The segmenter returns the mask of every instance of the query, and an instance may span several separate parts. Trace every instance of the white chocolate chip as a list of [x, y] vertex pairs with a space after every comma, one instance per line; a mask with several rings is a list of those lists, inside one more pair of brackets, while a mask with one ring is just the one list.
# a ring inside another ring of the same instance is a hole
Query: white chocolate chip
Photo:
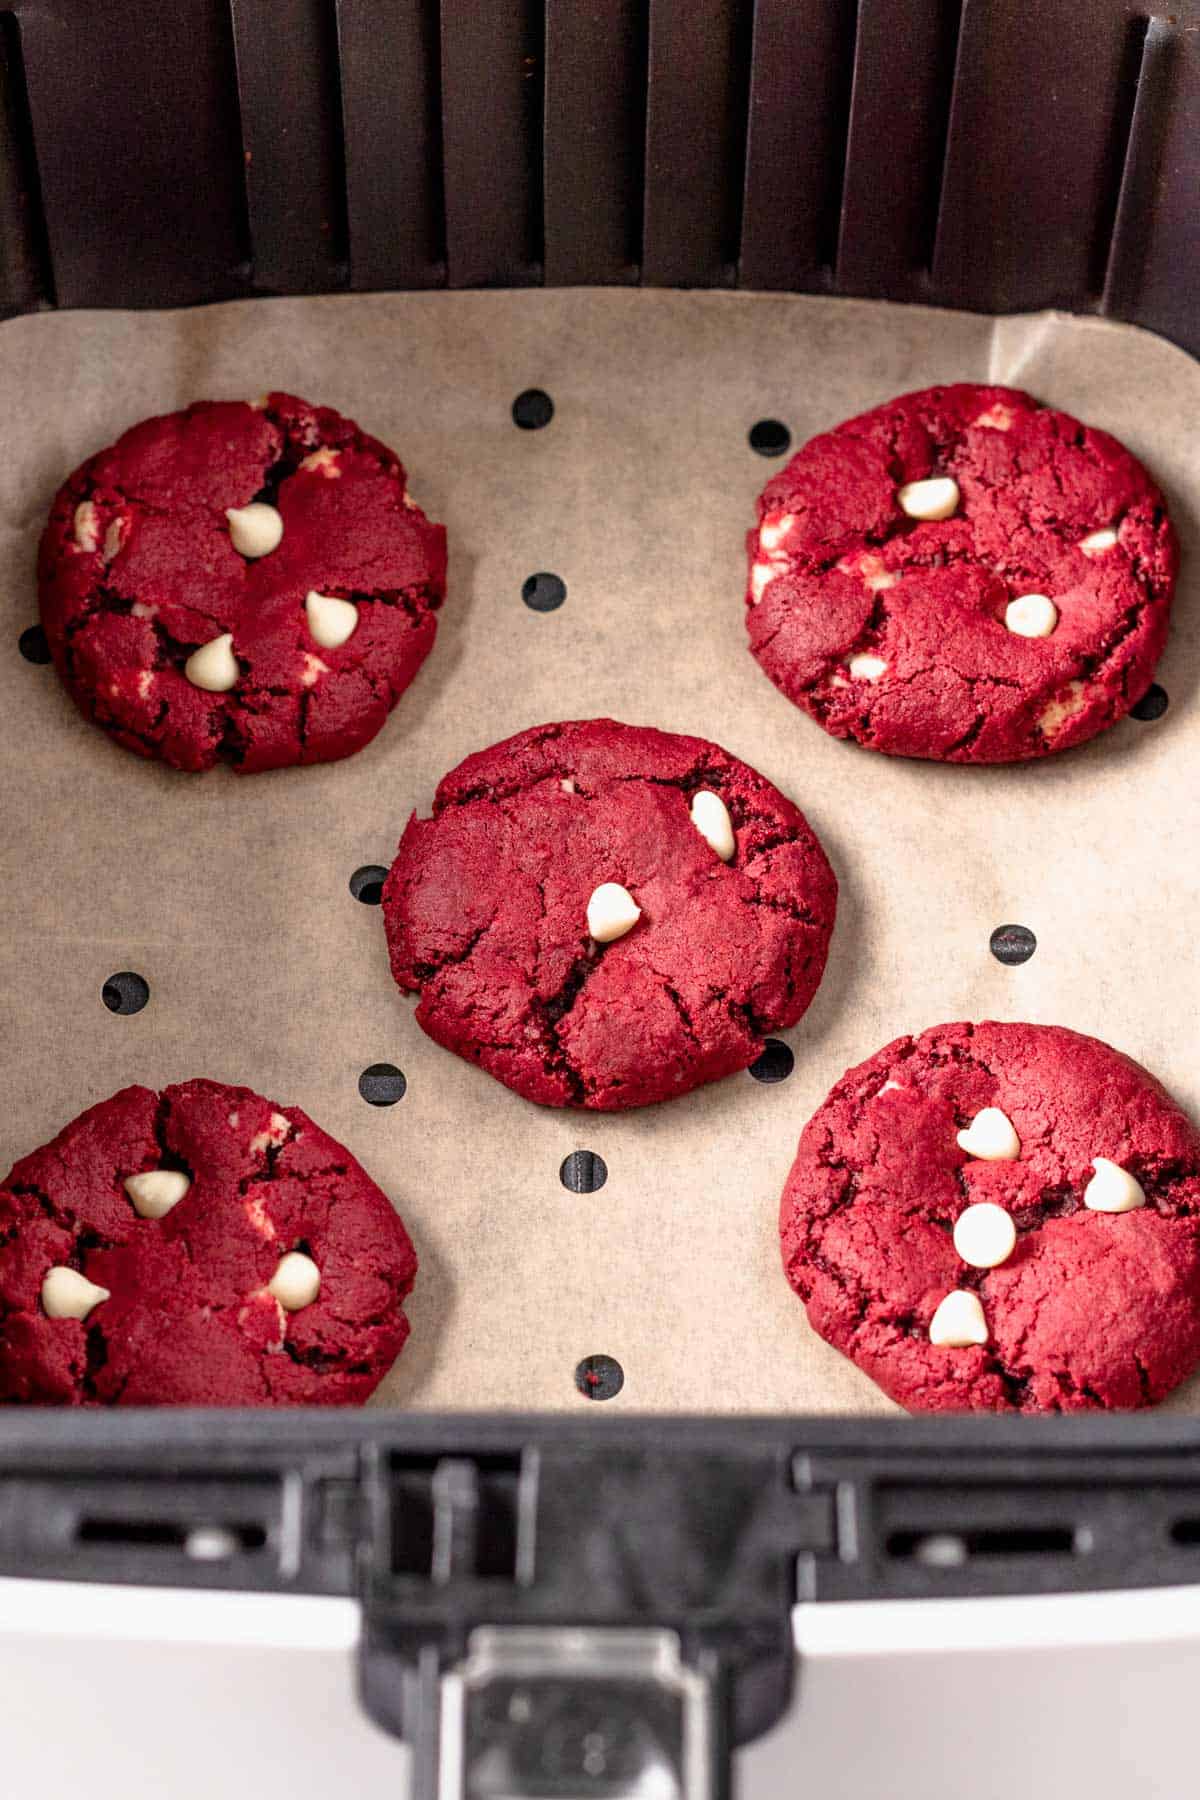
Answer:
[[245, 1214], [250, 1224], [260, 1236], [269, 1241], [277, 1236], [276, 1228], [267, 1213], [260, 1186], [259, 1191], [251, 1194], [245, 1202]]
[[758, 561], [752, 566], [750, 582], [752, 604], [759, 604], [767, 586], [786, 570], [786, 564], [775, 561]]
[[794, 515], [784, 513], [765, 518], [760, 528], [759, 539], [761, 547], [768, 552], [775, 551], [794, 523]]
[[1008, 1161], [1017, 1159], [1020, 1152], [1020, 1141], [1011, 1121], [1003, 1111], [995, 1107], [986, 1107], [977, 1114], [968, 1128], [958, 1131], [957, 1140], [959, 1147], [973, 1157], [987, 1161]]
[[829, 679], [830, 686], [844, 689], [850, 686], [849, 682], [845, 677], [835, 673]]
[[326, 447], [311, 453], [303, 459], [299, 465], [301, 469], [318, 472], [328, 478], [340, 478], [341, 472], [339, 465], [339, 451]]
[[976, 1294], [967, 1290], [954, 1290], [941, 1301], [932, 1318], [929, 1329], [930, 1344], [941, 1347], [962, 1347], [987, 1344], [988, 1330], [982, 1306]]
[[286, 1337], [287, 1314], [276, 1298], [265, 1288], [260, 1290], [238, 1309], [236, 1317], [241, 1330], [253, 1329], [257, 1335], [264, 1327], [263, 1313], [268, 1306], [274, 1316], [275, 1342], [268, 1345], [271, 1351], [281, 1350]]
[[303, 1252], [291, 1251], [282, 1256], [267, 1290], [287, 1312], [295, 1312], [308, 1306], [317, 1298], [321, 1283], [320, 1271], [314, 1261]]
[[631, 930], [641, 916], [641, 910], [627, 889], [617, 883], [607, 882], [597, 887], [590, 897], [587, 908], [587, 922], [589, 934], [596, 942], [605, 943], [616, 940]]
[[690, 810], [691, 821], [701, 836], [720, 859], [729, 862], [735, 853], [735, 838], [731, 818], [723, 801], [716, 793], [701, 789], [694, 795]]
[[231, 1128], [236, 1128], [239, 1121], [239, 1115], [237, 1111], [233, 1109], [227, 1116], [227, 1122]]
[[1118, 530], [1114, 527], [1104, 527], [1085, 537], [1078, 546], [1082, 553], [1090, 558], [1100, 556], [1116, 546], [1118, 542]]
[[99, 522], [97, 510], [93, 502], [89, 501], [80, 502], [75, 509], [73, 521], [74, 541], [80, 550], [90, 553], [96, 551], [99, 545]]
[[839, 560], [835, 566], [840, 573], [860, 579], [868, 592], [875, 593], [887, 590], [897, 585], [901, 578], [899, 573], [887, 571], [882, 557], [874, 552], [866, 552], [852, 558]]
[[123, 536], [124, 522], [122, 517], [118, 515], [111, 520], [106, 530], [103, 545], [103, 559], [106, 564], [112, 562], [120, 550]]
[[873, 553], [867, 553], [860, 559], [858, 570], [868, 591], [874, 593], [889, 590], [898, 584], [900, 575], [886, 570], [882, 557]]
[[301, 681], [303, 686], [310, 687], [314, 685], [323, 673], [329, 673], [329, 666], [313, 653], [305, 653]]
[[1084, 709], [1087, 703], [1087, 694], [1084, 682], [1074, 679], [1068, 684], [1064, 694], [1051, 701], [1039, 716], [1038, 723], [1043, 734], [1049, 736]]
[[569, 794], [575, 794], [577, 791], [576, 784], [572, 778], [567, 777], [560, 780], [560, 787], [563, 792]]
[[1055, 630], [1059, 617], [1058, 609], [1050, 598], [1044, 594], [1030, 593], [1015, 598], [1007, 604], [1005, 615], [1005, 625], [1010, 632], [1026, 638], [1048, 638]]
[[952, 477], [934, 477], [902, 485], [897, 492], [897, 502], [908, 517], [926, 521], [938, 521], [947, 519], [953, 515], [960, 503], [960, 493], [957, 482]]
[[249, 1148], [252, 1153], [261, 1153], [269, 1147], [279, 1147], [287, 1138], [291, 1129], [289, 1120], [280, 1112], [271, 1112], [267, 1127], [257, 1133], [251, 1141]]
[[1093, 1158], [1094, 1173], [1084, 1190], [1084, 1203], [1087, 1208], [1098, 1212], [1118, 1214], [1138, 1209], [1146, 1204], [1146, 1195], [1138, 1181], [1126, 1170], [1106, 1157]]
[[309, 631], [316, 642], [323, 648], [334, 649], [346, 643], [355, 631], [359, 622], [358, 608], [355, 604], [339, 597], [327, 596], [313, 590], [306, 595], [305, 607]]
[[85, 1320], [94, 1308], [111, 1297], [110, 1291], [93, 1283], [76, 1270], [66, 1266], [57, 1266], [50, 1269], [44, 1278], [41, 1289], [42, 1307], [48, 1317], [58, 1320], [64, 1319]]
[[155, 677], [153, 671], [147, 669], [139, 672], [137, 686], [139, 697], [144, 699], [148, 697], [154, 686]]
[[849, 675], [855, 679], [873, 681], [885, 672], [888, 666], [885, 660], [873, 654], [863, 653], [851, 658], [848, 664]]
[[894, 1080], [889, 1080], [877, 1091], [881, 1094], [890, 1091], [899, 1091], [901, 1084]]
[[130, 608], [133, 616], [141, 618], [152, 618], [157, 616], [158, 609], [156, 604], [139, 601], [135, 601]]
[[231, 541], [235, 550], [247, 558], [256, 559], [273, 552], [282, 540], [284, 528], [282, 517], [277, 508], [265, 502], [253, 502], [242, 508], [226, 509]]
[[234, 688], [239, 678], [239, 668], [232, 649], [232, 633], [224, 633], [193, 652], [184, 665], [184, 675], [192, 685], [210, 692], [227, 692]]
[[988, 409], [976, 417], [972, 423], [972, 427], [1006, 431], [1011, 428], [1015, 415], [1009, 407], [1000, 402], [996, 402]]
[[191, 1184], [187, 1175], [179, 1171], [168, 1169], [157, 1169], [131, 1176], [124, 1181], [124, 1188], [140, 1218], [154, 1220], [162, 1218], [188, 1193]]
[[1007, 1260], [1016, 1244], [1016, 1229], [1012, 1218], [1003, 1206], [989, 1202], [971, 1204], [961, 1213], [954, 1225], [953, 1236], [954, 1247], [962, 1261], [973, 1267], [982, 1269], [995, 1267]]

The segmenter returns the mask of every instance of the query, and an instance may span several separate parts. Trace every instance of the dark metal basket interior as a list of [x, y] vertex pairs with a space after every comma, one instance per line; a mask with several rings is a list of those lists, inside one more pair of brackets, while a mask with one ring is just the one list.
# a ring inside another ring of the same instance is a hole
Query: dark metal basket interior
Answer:
[[1054, 306], [1135, 321], [1200, 352], [1200, 4], [1186, 0], [1169, 16], [1151, 16], [1125, 0], [521, 0], [21, 0], [2, 16], [3, 104], [0, 128], [0, 307], [167, 306], [257, 294], [541, 284], [649, 284], [845, 293], [1001, 312]]

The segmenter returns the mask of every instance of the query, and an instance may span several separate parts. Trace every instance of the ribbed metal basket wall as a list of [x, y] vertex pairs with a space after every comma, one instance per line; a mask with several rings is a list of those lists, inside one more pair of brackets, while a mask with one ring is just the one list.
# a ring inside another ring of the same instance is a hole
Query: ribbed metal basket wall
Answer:
[[883, 296], [1000, 311], [1055, 305], [1136, 320], [1200, 352], [1200, 3], [1186, 0], [1172, 16], [1151, 16], [1119, 0], [596, 0], [166, 0], [24, 0], [3, 16], [3, 120], [0, 129], [0, 306], [168, 305], [257, 293], [575, 283], [728, 286]]

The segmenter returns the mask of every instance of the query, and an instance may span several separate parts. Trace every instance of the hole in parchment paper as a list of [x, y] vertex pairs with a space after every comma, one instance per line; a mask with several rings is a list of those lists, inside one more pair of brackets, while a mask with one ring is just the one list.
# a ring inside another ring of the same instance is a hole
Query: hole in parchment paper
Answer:
[[388, 1063], [376, 1063], [364, 1069], [358, 1078], [358, 1090], [362, 1098], [373, 1106], [390, 1106], [400, 1101], [404, 1096], [407, 1085], [406, 1078], [398, 1068]]
[[381, 903], [383, 885], [388, 873], [387, 868], [381, 865], [363, 865], [354, 871], [349, 880], [349, 889], [354, 898], [365, 905], [375, 906]]
[[1005, 965], [1016, 966], [1029, 960], [1035, 952], [1037, 941], [1035, 935], [1029, 928], [1018, 924], [1005, 924], [994, 929], [990, 935], [989, 946], [992, 954]]
[[624, 1385], [624, 1370], [615, 1358], [604, 1354], [586, 1356], [578, 1364], [575, 1371], [575, 1383], [580, 1393], [590, 1400], [607, 1400], [619, 1393]]
[[47, 664], [51, 660], [49, 648], [43, 628], [38, 624], [27, 628], [20, 635], [18, 642], [19, 651], [23, 658], [33, 664]]
[[147, 1005], [150, 995], [149, 985], [141, 975], [130, 971], [120, 971], [110, 976], [103, 984], [101, 994], [104, 1004], [111, 1013], [126, 1015], [138, 1013]]
[[512, 405], [513, 422], [522, 430], [538, 430], [549, 424], [554, 416], [554, 407], [550, 396], [542, 389], [532, 388], [523, 391], [517, 396]]
[[555, 610], [564, 603], [567, 592], [566, 585], [558, 575], [547, 572], [538, 572], [527, 577], [522, 585], [522, 597], [526, 605], [532, 610], [543, 613]]
[[768, 1038], [760, 1055], [749, 1067], [748, 1072], [758, 1081], [769, 1084], [778, 1083], [788, 1078], [794, 1069], [794, 1053], [788, 1044], [779, 1039]]
[[1142, 697], [1130, 710], [1131, 716], [1139, 721], [1148, 722], [1160, 718], [1167, 710], [1169, 703], [1167, 691], [1155, 682], [1150, 686]]
[[791, 442], [791, 434], [789, 428], [780, 421], [772, 419], [763, 419], [754, 424], [749, 431], [748, 438], [751, 449], [765, 457], [775, 457], [783, 455], [789, 449]]
[[569, 1154], [561, 1164], [559, 1174], [563, 1186], [573, 1193], [580, 1194], [596, 1192], [604, 1186], [608, 1175], [606, 1163], [599, 1155], [589, 1150], [578, 1150]]

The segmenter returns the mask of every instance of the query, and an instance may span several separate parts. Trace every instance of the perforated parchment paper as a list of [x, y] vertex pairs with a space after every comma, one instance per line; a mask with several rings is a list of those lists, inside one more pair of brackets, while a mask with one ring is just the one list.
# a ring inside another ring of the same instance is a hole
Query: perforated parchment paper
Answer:
[[[896, 1035], [961, 1017], [1054, 1021], [1100, 1035], [1144, 1062], [1194, 1111], [1200, 1111], [1194, 946], [1200, 906], [1200, 543], [1200, 365], [1136, 329], [1052, 315], [992, 321], [940, 311], [798, 297], [571, 291], [270, 300], [171, 314], [43, 314], [0, 325], [0, 568], [3, 797], [4, 1011], [0, 1167], [46, 1140], [80, 1109], [126, 1084], [209, 1075], [303, 1107], [356, 1154], [404, 1213], [421, 1256], [410, 1345], [378, 1397], [408, 1408], [583, 1407], [572, 1372], [589, 1352], [616, 1356], [626, 1377], [616, 1406], [685, 1410], [890, 1411], [871, 1383], [813, 1335], [780, 1270], [777, 1201], [801, 1126], [842, 1071]], [[388, 862], [409, 812], [428, 810], [438, 778], [470, 751], [534, 723], [601, 714], [709, 736], [759, 768], [804, 808], [837, 867], [842, 898], [827, 976], [792, 1041], [795, 1073], [772, 1087], [743, 1074], [668, 1104], [619, 1117], [540, 1110], [425, 1039], [389, 977], [381, 914], [347, 889], [358, 865]], [[961, 378], [1014, 383], [1119, 435], [1162, 480], [1184, 545], [1172, 640], [1159, 674], [1170, 710], [1039, 765], [981, 770], [892, 760], [832, 740], [777, 693], [746, 651], [742, 537], [771, 464], [748, 448], [747, 430], [764, 416], [786, 421], [794, 443], [902, 390]], [[282, 387], [337, 406], [399, 449], [419, 502], [450, 529], [450, 586], [434, 654], [374, 745], [345, 763], [251, 777], [179, 775], [117, 749], [75, 712], [52, 672], [20, 657], [18, 634], [36, 619], [33, 554], [46, 507], [65, 472], [139, 418], [204, 397], [248, 396]], [[378, 1060], [403, 1069], [408, 1093], [390, 1108], [365, 1105], [356, 1078]], [[100, 989], [120, 969], [144, 975], [151, 1000], [136, 1016], [110, 1015]], [[601, 1154], [609, 1179], [592, 1195], [568, 1193], [558, 1168], [577, 1147]], [[992, 927], [1013, 921], [1037, 933], [1036, 955], [1013, 969], [988, 953]], [[512, 398], [532, 385], [553, 395], [554, 422], [538, 432], [513, 427]], [[522, 581], [539, 570], [562, 576], [566, 604], [544, 615], [522, 604]], [[1196, 1408], [1200, 1381], [1170, 1403]]]

